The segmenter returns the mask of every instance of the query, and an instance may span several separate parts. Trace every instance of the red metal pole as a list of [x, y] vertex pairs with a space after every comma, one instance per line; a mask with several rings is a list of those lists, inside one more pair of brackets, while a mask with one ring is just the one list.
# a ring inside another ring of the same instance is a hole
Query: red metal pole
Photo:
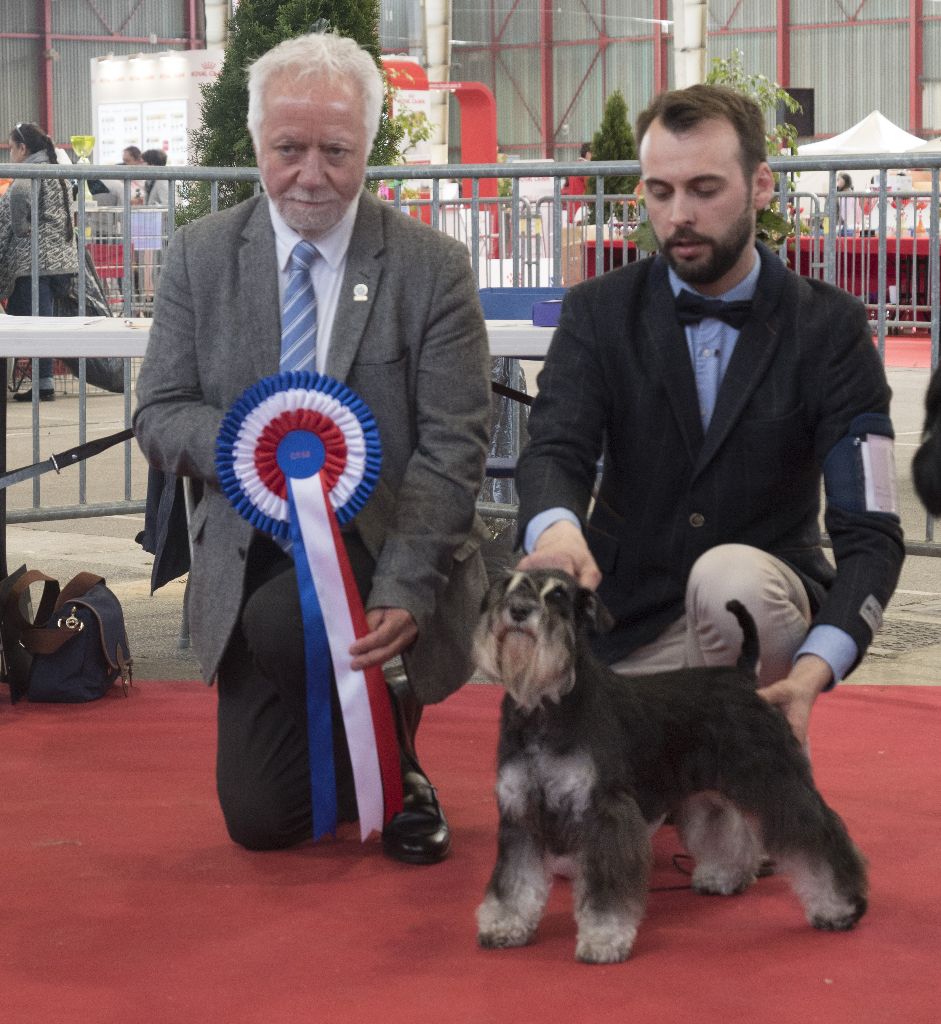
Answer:
[[790, 0], [777, 0], [776, 62], [776, 80], [779, 85], [786, 88], [791, 84], [790, 69], [790, 37], [791, 33], [790, 18]]
[[654, 94], [658, 94], [668, 89], [667, 33], [663, 29], [661, 22], [667, 21], [667, 0], [654, 0], [654, 10], [653, 17], [658, 22], [654, 25], [653, 42]]
[[42, 29], [41, 48], [42, 56], [40, 78], [40, 104], [42, 112], [42, 126], [48, 135], [54, 138], [54, 104], [52, 64], [53, 60], [51, 0], [39, 0]]
[[923, 129], [923, 102], [922, 85], [924, 66], [924, 52], [922, 32], [923, 16], [923, 0], [910, 0], [909, 11], [909, 130], [914, 133], [921, 133]]
[[553, 0], [542, 0], [540, 12], [540, 69], [542, 98], [541, 125], [543, 156], [550, 159], [554, 158], [555, 142], [554, 100], [553, 45]]
[[197, 13], [196, 0], [182, 0], [184, 7], [184, 13], [186, 25], [186, 32], [188, 39], [188, 49], [200, 49], [198, 37], [198, 17]]

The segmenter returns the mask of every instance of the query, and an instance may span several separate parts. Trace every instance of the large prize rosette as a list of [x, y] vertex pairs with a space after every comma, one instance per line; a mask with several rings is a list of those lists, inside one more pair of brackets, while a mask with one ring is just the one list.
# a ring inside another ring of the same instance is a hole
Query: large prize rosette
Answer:
[[337, 803], [333, 753], [330, 687], [332, 666], [352, 764], [362, 839], [384, 826], [402, 807], [402, 786], [396, 733], [383, 672], [379, 666], [364, 671], [351, 669], [350, 645], [369, 630], [339, 529], [364, 506], [379, 476], [381, 452], [377, 426], [367, 405], [344, 383], [313, 372], [270, 375], [248, 388], [225, 415], [216, 443], [216, 466], [223, 491], [241, 516], [291, 550], [296, 568], [304, 631], [314, 840], [337, 830]]

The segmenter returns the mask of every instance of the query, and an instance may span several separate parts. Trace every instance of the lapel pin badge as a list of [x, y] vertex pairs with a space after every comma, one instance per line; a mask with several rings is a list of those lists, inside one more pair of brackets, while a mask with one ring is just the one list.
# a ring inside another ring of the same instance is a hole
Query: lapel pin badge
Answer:
[[354, 286], [353, 293], [353, 302], [363, 302], [368, 301], [368, 286], [363, 283], [358, 283]]

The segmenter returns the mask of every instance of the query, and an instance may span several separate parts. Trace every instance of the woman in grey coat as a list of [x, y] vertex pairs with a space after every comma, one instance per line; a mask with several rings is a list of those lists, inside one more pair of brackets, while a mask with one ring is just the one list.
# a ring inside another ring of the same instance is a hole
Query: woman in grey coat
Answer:
[[[66, 179], [49, 178], [41, 180], [38, 201], [38, 316], [52, 316], [56, 298], [65, 294], [78, 270], [78, 258], [74, 232], [71, 189]], [[0, 200], [8, 208], [0, 213], [0, 219], [9, 218], [10, 230], [1, 237], [7, 241], [0, 241], [0, 262], [14, 266], [14, 281], [7, 305], [7, 314], [24, 316], [32, 315], [33, 294], [31, 244], [31, 180], [17, 178]], [[58, 163], [53, 141], [34, 123], [18, 123], [9, 135], [11, 160], [16, 163]], [[54, 400], [53, 359], [39, 359], [39, 398], [44, 401]], [[32, 395], [28, 391], [14, 396], [16, 400], [29, 400]]]

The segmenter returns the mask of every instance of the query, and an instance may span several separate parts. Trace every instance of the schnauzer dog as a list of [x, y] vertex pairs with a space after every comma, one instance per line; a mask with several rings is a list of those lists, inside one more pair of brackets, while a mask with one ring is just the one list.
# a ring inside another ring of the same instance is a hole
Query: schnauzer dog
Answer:
[[497, 861], [477, 916], [479, 945], [488, 948], [518, 947], [532, 940], [548, 898], [554, 859], [561, 858], [572, 873], [577, 932], [576, 959], [592, 963], [620, 962], [629, 956], [645, 907], [651, 856], [650, 837], [669, 812], [695, 864], [691, 885], [699, 892], [727, 895], [743, 891], [756, 877], [765, 851], [788, 877], [813, 927], [842, 931], [853, 927], [868, 907], [866, 865], [840, 820], [815, 789], [808, 761], [782, 713], [756, 693], [757, 635], [752, 618], [738, 601], [727, 604], [744, 630], [743, 649], [737, 666], [687, 669], [625, 680], [595, 659], [588, 648], [588, 633], [610, 628], [610, 617], [595, 595], [558, 570], [517, 572], [490, 587], [474, 637], [475, 660], [483, 673], [505, 686], [498, 753], [497, 796], [500, 816]]

